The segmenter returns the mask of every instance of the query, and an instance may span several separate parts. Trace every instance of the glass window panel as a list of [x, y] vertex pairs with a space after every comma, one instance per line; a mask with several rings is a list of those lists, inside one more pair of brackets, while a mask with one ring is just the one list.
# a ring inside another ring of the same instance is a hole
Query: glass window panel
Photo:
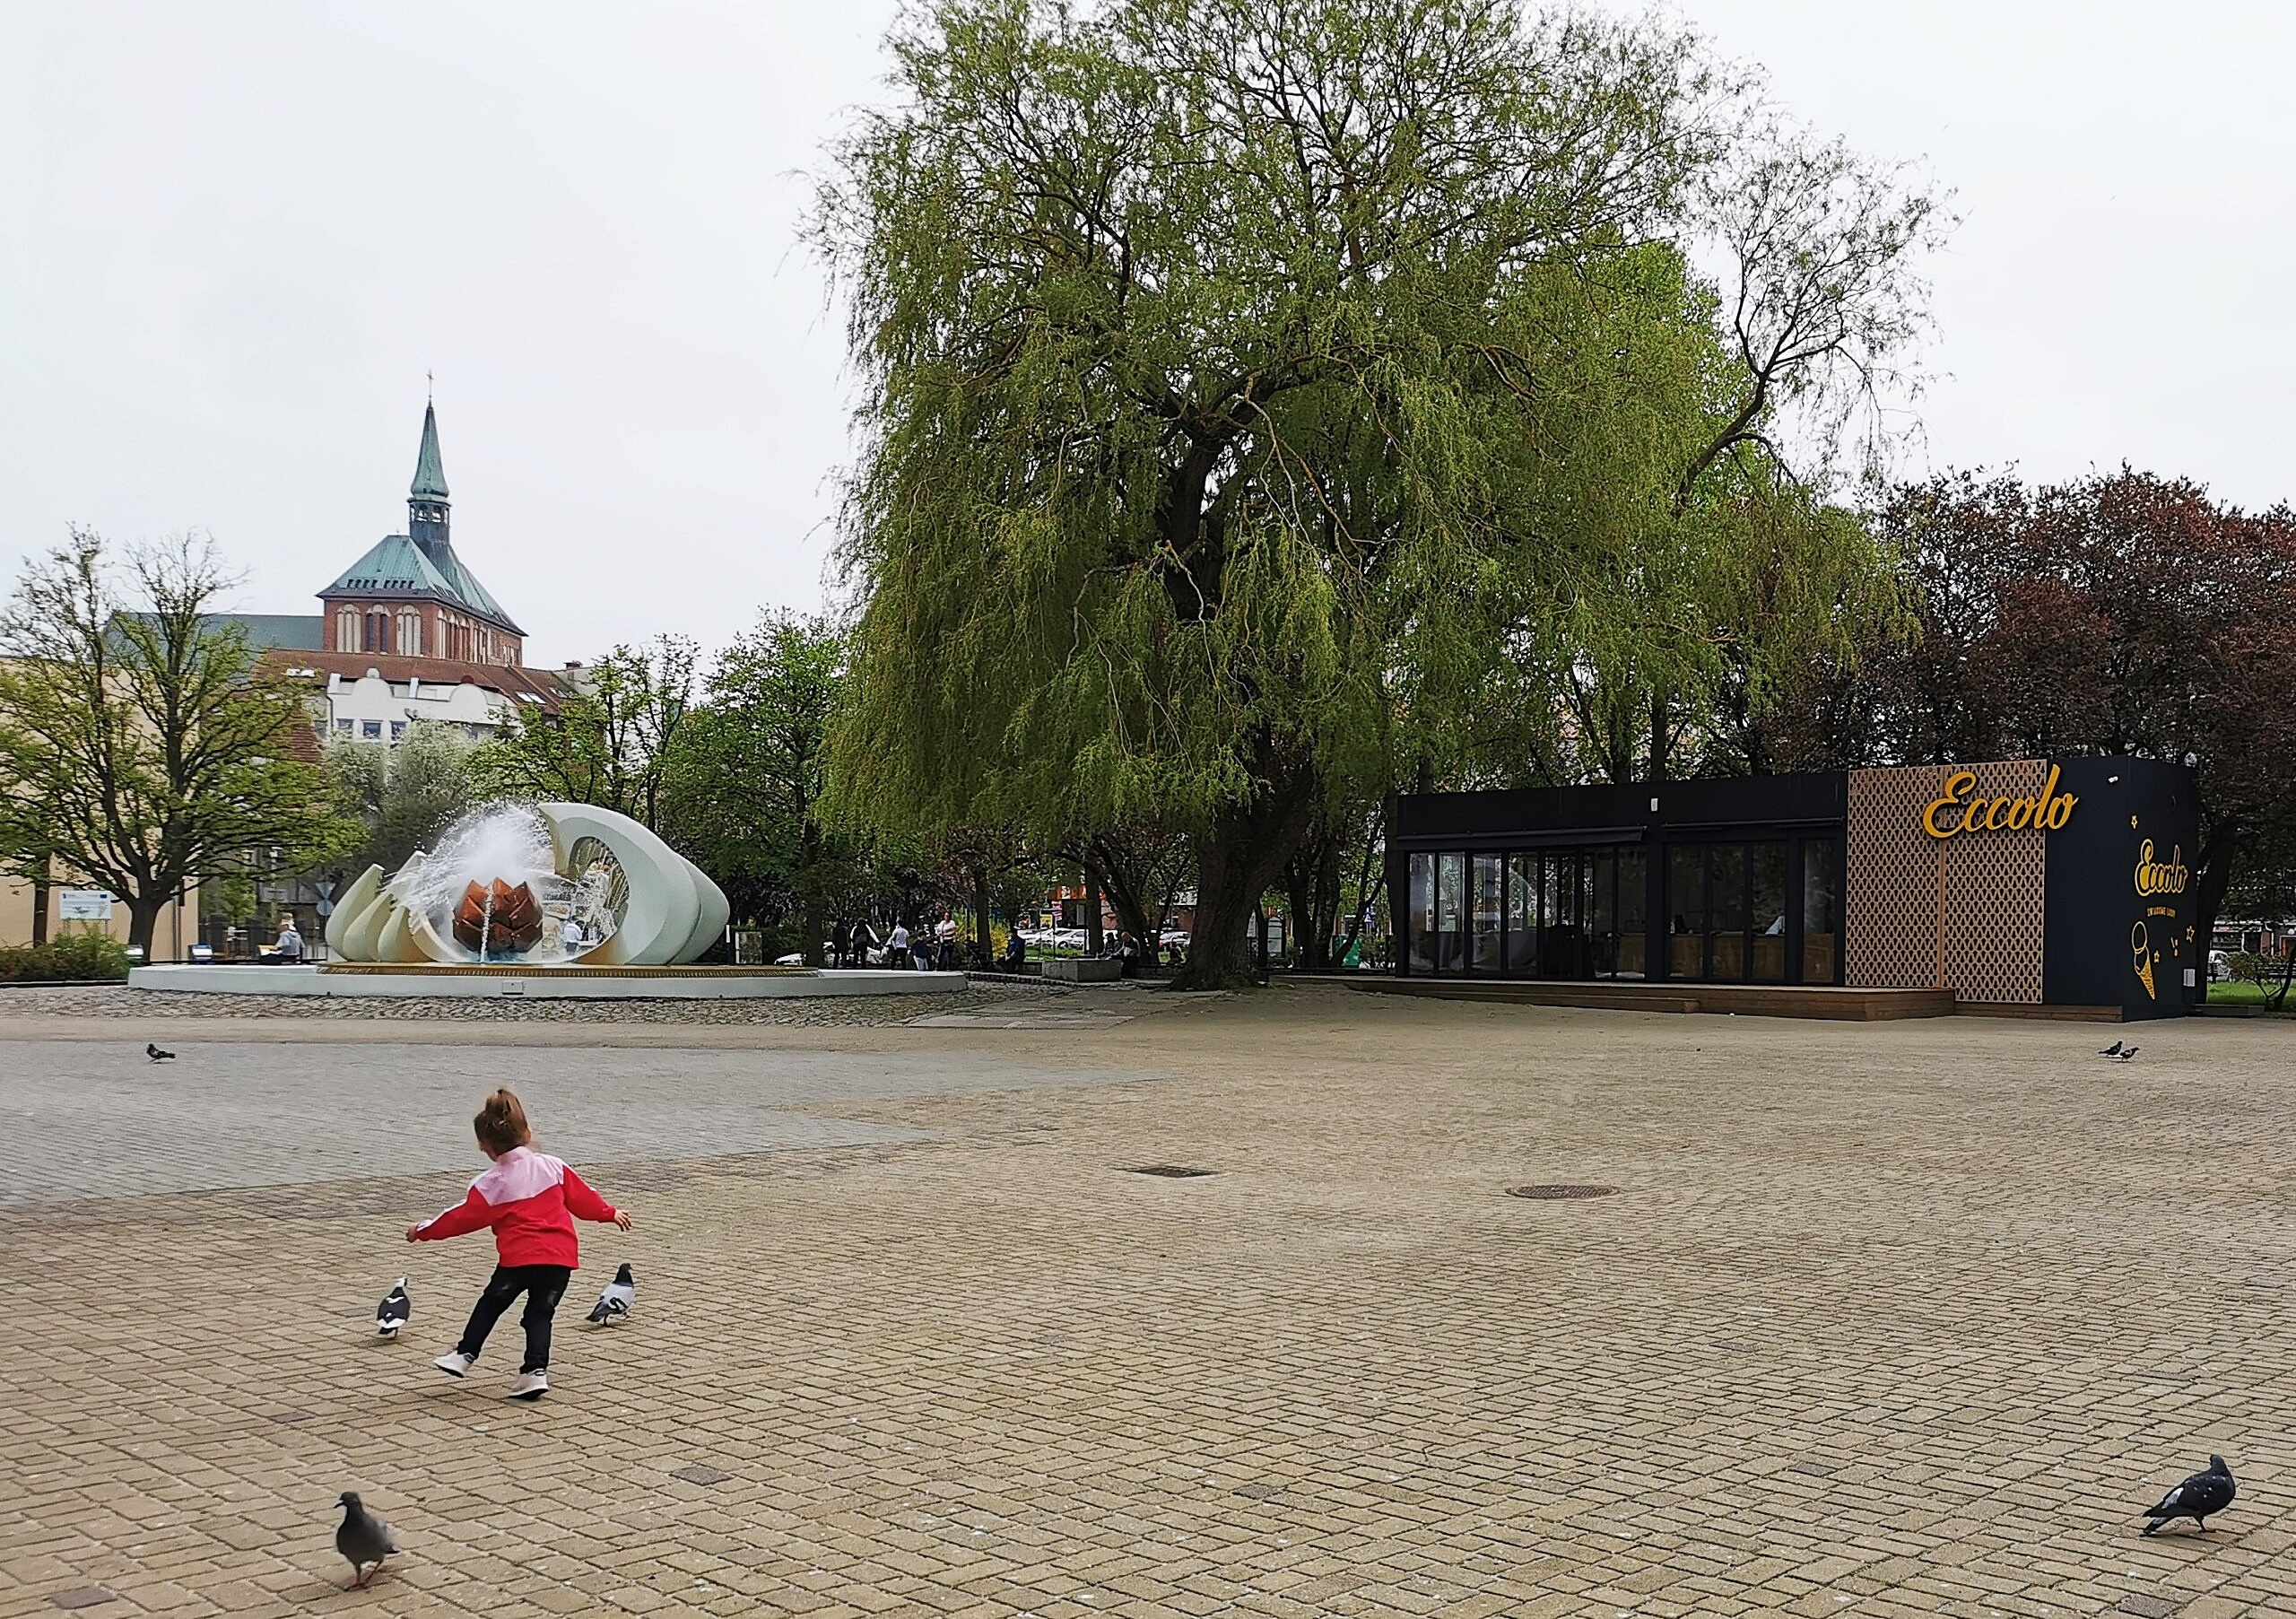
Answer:
[[1502, 904], [1502, 857], [1493, 855], [1478, 855], [1472, 857], [1473, 942], [1473, 970], [1479, 973], [1497, 973], [1500, 969]]
[[1667, 863], [1666, 901], [1670, 910], [1667, 970], [1671, 977], [1693, 979], [1704, 977], [1705, 891], [1705, 849], [1700, 846], [1675, 846], [1668, 850]]
[[1752, 979], [1764, 982], [1781, 982], [1786, 979], [1787, 908], [1787, 845], [1781, 841], [1753, 844], [1749, 853], [1750, 924], [1753, 936], [1750, 943]]
[[1618, 905], [1620, 937], [1616, 972], [1618, 977], [1640, 979], [1647, 976], [1648, 924], [1648, 856], [1641, 849], [1627, 849], [1621, 851], [1617, 860]]
[[1617, 880], [1618, 862], [1615, 850], [1604, 849], [1592, 852], [1588, 858], [1590, 886], [1587, 916], [1589, 969], [1596, 977], [1615, 976], [1618, 953]]
[[1836, 983], [1841, 910], [1840, 845], [1838, 840], [1820, 839], [1804, 842], [1801, 901], [1803, 936], [1801, 981], [1807, 983]]
[[1538, 856], [1519, 853], [1507, 857], [1507, 971], [1515, 974], [1529, 974], [1535, 970]]
[[1709, 851], [1709, 964], [1710, 975], [1718, 980], [1741, 980], [1746, 977], [1746, 847], [1736, 844], [1714, 845]]
[[1435, 959], [1435, 939], [1433, 856], [1419, 852], [1409, 857], [1409, 906], [1410, 969], [1416, 973], [1432, 971]]
[[1462, 971], [1465, 964], [1465, 856], [1458, 854], [1447, 854], [1438, 857], [1437, 878], [1438, 948], [1437, 971], [1449, 972]]

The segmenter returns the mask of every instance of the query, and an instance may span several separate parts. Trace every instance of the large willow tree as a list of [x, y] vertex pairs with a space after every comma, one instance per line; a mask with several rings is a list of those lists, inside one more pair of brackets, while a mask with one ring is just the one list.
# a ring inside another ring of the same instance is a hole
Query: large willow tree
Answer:
[[1733, 425], [1743, 394], [1712, 292], [1684, 274], [1685, 209], [1729, 151], [1716, 131], [1734, 101], [1682, 37], [1581, 17], [1533, 22], [1509, 0], [1112, 0], [1087, 10], [1016, 0], [946, 0], [895, 31], [896, 104], [864, 118], [835, 152], [813, 228], [850, 310], [850, 351], [865, 387], [843, 553], [859, 599], [853, 699], [834, 744], [834, 788], [847, 814], [914, 824], [1027, 824], [1049, 838], [1129, 821], [1184, 829], [1196, 843], [1200, 890], [1187, 981], [1213, 988], [1245, 974], [1247, 919], [1322, 802], [1376, 796], [1468, 720], [1510, 635], [1540, 640], [1550, 622], [1603, 622], [1626, 551], [1679, 543], [1704, 447], [1761, 429], [1768, 405]]

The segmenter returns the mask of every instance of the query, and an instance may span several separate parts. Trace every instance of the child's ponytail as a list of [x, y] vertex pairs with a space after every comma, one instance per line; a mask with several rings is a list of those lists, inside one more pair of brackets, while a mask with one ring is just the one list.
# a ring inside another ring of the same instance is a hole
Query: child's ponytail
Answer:
[[486, 1098], [474, 1121], [474, 1133], [481, 1145], [498, 1156], [529, 1143], [532, 1135], [523, 1107], [515, 1093], [507, 1087], [497, 1089]]

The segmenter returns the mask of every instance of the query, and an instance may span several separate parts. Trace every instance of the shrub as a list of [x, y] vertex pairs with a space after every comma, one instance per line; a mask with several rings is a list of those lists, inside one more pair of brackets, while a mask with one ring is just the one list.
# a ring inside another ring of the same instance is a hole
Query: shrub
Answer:
[[126, 980], [130, 964], [123, 946], [106, 935], [83, 931], [63, 933], [39, 946], [0, 946], [0, 981]]

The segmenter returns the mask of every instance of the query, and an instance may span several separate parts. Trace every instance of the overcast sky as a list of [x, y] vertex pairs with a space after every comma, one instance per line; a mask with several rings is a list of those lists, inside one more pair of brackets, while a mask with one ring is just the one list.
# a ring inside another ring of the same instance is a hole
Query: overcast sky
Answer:
[[[79, 521], [119, 540], [204, 528], [248, 576], [241, 606], [296, 613], [379, 535], [402, 530], [426, 383], [433, 369], [457, 552], [529, 632], [528, 662], [552, 663], [671, 630], [718, 644], [766, 605], [818, 604], [845, 432], [840, 328], [794, 231], [822, 139], [845, 109], [879, 95], [890, 0], [757, 0], [740, 4], [104, 4], [102, 0], [8, 0], [0, 6], [0, 57], [13, 70], [0, 109], [0, 562], [8, 571]], [[2296, 44], [2296, 10], [2261, 4], [1700, 0], [1677, 7], [1729, 55], [1765, 65], [1778, 101], [1874, 153], [1921, 161], [1964, 218], [1935, 272], [1935, 383], [1920, 408], [1933, 464], [2006, 466], [2048, 479], [2133, 461], [2255, 506], [2296, 497], [2284, 448], [2296, 440], [2289, 254], [2296, 240], [2296, 177], [2282, 77]]]

